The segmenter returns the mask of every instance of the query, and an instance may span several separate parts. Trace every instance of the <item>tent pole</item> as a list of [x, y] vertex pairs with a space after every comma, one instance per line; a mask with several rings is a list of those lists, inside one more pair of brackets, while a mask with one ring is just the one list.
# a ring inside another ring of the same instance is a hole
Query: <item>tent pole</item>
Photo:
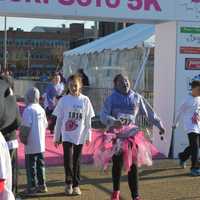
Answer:
[[137, 91], [139, 84], [140, 81], [144, 73], [146, 63], [147, 63], [149, 55], [150, 55], [150, 48], [145, 48], [144, 56], [142, 64], [140, 67], [140, 69], [136, 80], [134, 86], [134, 90]]
[[95, 21], [95, 38], [96, 40], [99, 36], [99, 21]]

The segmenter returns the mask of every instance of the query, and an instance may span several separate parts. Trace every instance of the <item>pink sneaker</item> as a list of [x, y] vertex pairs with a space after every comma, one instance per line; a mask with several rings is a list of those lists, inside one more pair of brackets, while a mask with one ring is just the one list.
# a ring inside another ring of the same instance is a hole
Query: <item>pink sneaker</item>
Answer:
[[111, 198], [111, 200], [120, 200], [120, 191], [113, 191]]
[[139, 196], [135, 198], [133, 199], [135, 200], [142, 200]]

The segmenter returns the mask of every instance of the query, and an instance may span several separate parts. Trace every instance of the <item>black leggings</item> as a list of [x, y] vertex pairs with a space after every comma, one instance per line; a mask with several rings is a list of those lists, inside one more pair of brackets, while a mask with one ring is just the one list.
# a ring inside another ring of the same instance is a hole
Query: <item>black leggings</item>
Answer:
[[[121, 153], [117, 155], [114, 155], [112, 159], [113, 161], [112, 174], [113, 186], [113, 190], [116, 191], [120, 190], [120, 181], [123, 165], [123, 154]], [[138, 173], [138, 169], [136, 165], [134, 163], [128, 173], [128, 182], [131, 193], [133, 199], [137, 197], [138, 195], [138, 180], [139, 178]]]
[[64, 161], [65, 175], [65, 183], [67, 184], [71, 184], [74, 186], [72, 187], [77, 187], [79, 185], [80, 179], [80, 163], [82, 148], [83, 145], [76, 145], [69, 142], [63, 142]]
[[179, 158], [183, 161], [186, 161], [191, 156], [192, 167], [190, 168], [195, 169], [199, 168], [198, 157], [199, 159], [199, 153], [200, 139], [200, 135], [196, 133], [189, 133], [188, 135], [189, 141], [189, 145], [183, 152], [179, 154]]
[[48, 122], [48, 129], [49, 129], [51, 134], [53, 134], [54, 129], [56, 122], [57, 117], [53, 115], [52, 116], [53, 110], [49, 110], [47, 107], [45, 111], [46, 111], [46, 114]]

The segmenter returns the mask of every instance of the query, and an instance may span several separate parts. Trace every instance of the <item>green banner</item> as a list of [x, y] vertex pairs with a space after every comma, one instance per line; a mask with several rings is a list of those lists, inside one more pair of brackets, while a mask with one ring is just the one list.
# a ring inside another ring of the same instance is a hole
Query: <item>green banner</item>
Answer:
[[195, 34], [200, 34], [200, 26], [199, 28], [195, 27], [181, 27], [181, 33]]

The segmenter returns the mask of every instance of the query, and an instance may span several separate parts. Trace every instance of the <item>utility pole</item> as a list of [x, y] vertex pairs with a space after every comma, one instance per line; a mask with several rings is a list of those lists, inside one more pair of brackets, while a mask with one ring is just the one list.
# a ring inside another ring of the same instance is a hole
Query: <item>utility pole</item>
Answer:
[[7, 68], [7, 18], [5, 15], [4, 22], [4, 70], [8, 69]]
[[27, 68], [29, 71], [30, 67], [30, 53], [31, 55], [30, 50], [28, 50], [27, 54], [28, 52], [27, 59]]

